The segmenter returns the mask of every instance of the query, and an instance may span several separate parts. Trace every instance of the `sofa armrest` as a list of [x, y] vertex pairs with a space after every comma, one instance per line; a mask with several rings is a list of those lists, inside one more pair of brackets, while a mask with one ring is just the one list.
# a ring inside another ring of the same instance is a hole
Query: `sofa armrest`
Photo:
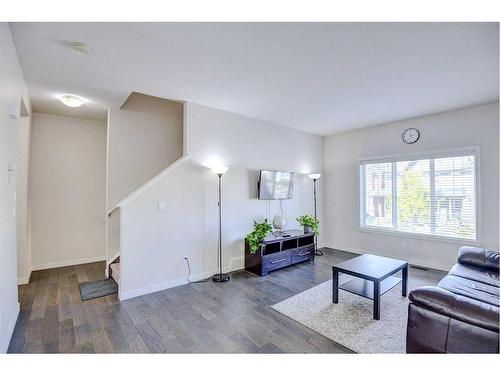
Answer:
[[462, 264], [483, 268], [499, 272], [499, 267], [500, 255], [497, 251], [488, 250], [476, 247], [472, 247], [464, 246], [459, 249], [458, 256], [458, 262]]
[[429, 286], [414, 289], [410, 292], [409, 297], [410, 301], [422, 307], [440, 314], [477, 326], [499, 333], [499, 308], [479, 301], [455, 294], [439, 287]]

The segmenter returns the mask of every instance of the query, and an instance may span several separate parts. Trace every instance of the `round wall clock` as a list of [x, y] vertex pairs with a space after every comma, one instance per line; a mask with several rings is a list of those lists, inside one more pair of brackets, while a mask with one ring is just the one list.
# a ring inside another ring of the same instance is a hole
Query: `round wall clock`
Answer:
[[420, 136], [420, 131], [415, 128], [409, 128], [405, 130], [402, 135], [402, 139], [405, 143], [410, 144], [417, 142]]

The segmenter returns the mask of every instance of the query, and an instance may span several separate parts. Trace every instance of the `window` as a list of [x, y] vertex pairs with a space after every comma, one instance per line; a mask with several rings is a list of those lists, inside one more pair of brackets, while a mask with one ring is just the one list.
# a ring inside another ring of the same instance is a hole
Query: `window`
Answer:
[[360, 228], [379, 229], [385, 231], [453, 238], [476, 241], [477, 233], [477, 222], [476, 207], [477, 203], [476, 184], [476, 154], [474, 151], [437, 155], [418, 158], [394, 158], [375, 161], [364, 161], [360, 163]]

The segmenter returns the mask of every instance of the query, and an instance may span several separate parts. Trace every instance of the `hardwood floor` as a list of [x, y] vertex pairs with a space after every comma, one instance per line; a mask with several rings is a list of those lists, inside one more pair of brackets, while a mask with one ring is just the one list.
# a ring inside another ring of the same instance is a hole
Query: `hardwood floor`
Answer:
[[[186, 285], [121, 302], [113, 295], [82, 302], [77, 283], [104, 278], [104, 262], [33, 272], [30, 283], [19, 287], [20, 313], [9, 348], [9, 353], [108, 353], [112, 352], [131, 353], [311, 353], [349, 353], [350, 350], [288, 318], [273, 310], [270, 306], [327, 280], [331, 279], [331, 265], [352, 258], [355, 254], [323, 248], [324, 256], [316, 258], [315, 263], [305, 263], [274, 272], [265, 277], [260, 278], [244, 271], [233, 272], [229, 283], [199, 283]], [[410, 268], [410, 279], [414, 274], [428, 279], [430, 284], [434, 284], [445, 274], [438, 271], [427, 271]]]

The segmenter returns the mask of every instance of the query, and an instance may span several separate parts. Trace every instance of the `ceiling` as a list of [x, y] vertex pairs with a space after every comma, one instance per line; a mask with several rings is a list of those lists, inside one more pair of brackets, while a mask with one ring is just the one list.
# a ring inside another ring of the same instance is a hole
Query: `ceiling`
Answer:
[[[118, 108], [132, 91], [200, 104], [322, 135], [330, 134], [472, 105], [497, 101], [499, 96], [499, 46], [498, 23], [12, 23], [11, 29], [35, 111], [106, 121], [106, 108]], [[66, 108], [57, 100], [57, 96], [66, 92], [87, 98], [89, 102], [79, 108]], [[85, 42], [91, 50], [90, 55], [78, 55], [68, 45], [73, 41]]]

